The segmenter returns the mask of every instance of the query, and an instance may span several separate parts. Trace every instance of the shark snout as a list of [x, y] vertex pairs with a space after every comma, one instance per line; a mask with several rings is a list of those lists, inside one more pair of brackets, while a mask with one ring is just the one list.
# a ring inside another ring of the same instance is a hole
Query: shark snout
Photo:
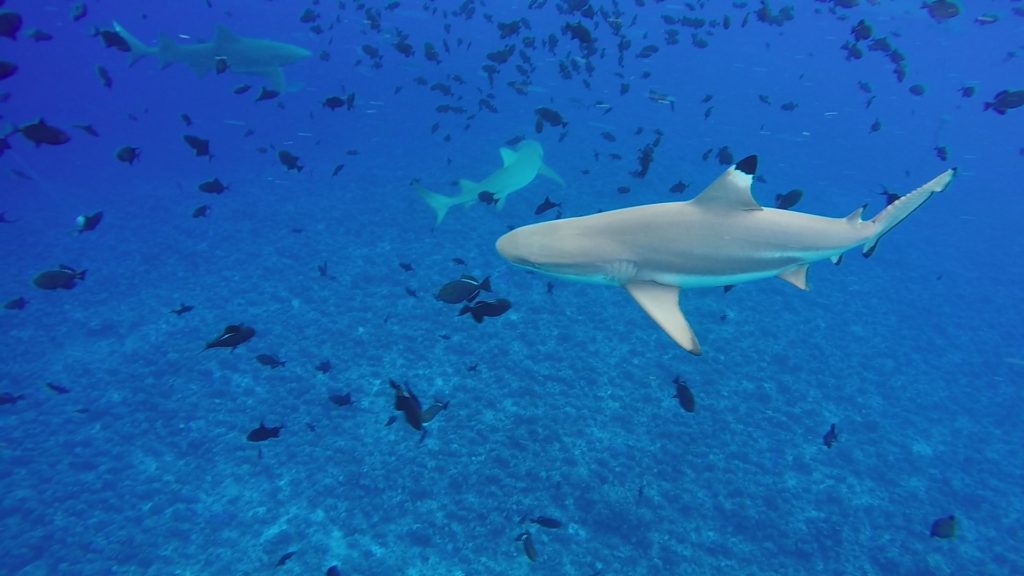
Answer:
[[526, 255], [524, 236], [521, 229], [516, 229], [505, 234], [498, 238], [495, 245], [496, 249], [501, 256], [512, 263], [523, 265], [528, 262]]

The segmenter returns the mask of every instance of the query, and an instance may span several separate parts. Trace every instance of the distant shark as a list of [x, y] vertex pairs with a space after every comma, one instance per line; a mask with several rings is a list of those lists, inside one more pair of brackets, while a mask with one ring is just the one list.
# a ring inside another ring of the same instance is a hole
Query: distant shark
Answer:
[[806, 291], [808, 265], [827, 258], [837, 265], [845, 251], [862, 245], [865, 258], [873, 253], [880, 238], [952, 181], [955, 171], [950, 169], [889, 205], [871, 220], [862, 220], [863, 205], [845, 218], [831, 218], [759, 206], [750, 193], [757, 164], [757, 156], [749, 156], [729, 168], [692, 201], [654, 204], [523, 226], [498, 238], [495, 249], [510, 262], [531, 269], [575, 280], [623, 286], [640, 306], [680, 347], [697, 356], [702, 351], [678, 304], [679, 288], [728, 286], [776, 276]]
[[514, 150], [502, 146], [499, 151], [504, 165], [482, 181], [476, 182], [465, 179], [459, 179], [460, 193], [454, 196], [446, 196], [430, 191], [415, 181], [413, 185], [419, 194], [436, 213], [435, 226], [439, 226], [451, 206], [474, 203], [480, 200], [479, 193], [490, 192], [499, 209], [503, 207], [508, 196], [530, 184], [538, 174], [545, 176], [564, 186], [562, 178], [543, 162], [543, 148], [539, 142], [532, 140], [525, 140]]
[[267, 87], [280, 91], [286, 89], [282, 67], [309, 57], [311, 52], [298, 46], [266, 39], [240, 37], [222, 26], [217, 26], [213, 42], [201, 42], [176, 44], [168, 36], [161, 36], [157, 47], [147, 46], [133, 36], [115, 21], [112, 27], [126, 42], [130, 48], [132, 64], [151, 54], [159, 57], [164, 68], [178, 62], [189, 65], [200, 77], [218, 69], [218, 65], [223, 66], [225, 71], [262, 77]]

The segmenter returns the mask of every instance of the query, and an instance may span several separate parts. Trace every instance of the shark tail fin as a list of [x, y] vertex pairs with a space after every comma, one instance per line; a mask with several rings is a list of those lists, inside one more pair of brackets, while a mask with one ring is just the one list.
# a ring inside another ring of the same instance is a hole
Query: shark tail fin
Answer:
[[870, 257], [874, 252], [880, 239], [893, 228], [926, 202], [933, 194], [944, 190], [955, 175], [955, 169], [951, 169], [944, 172], [930, 181], [895, 201], [869, 221], [877, 227], [876, 233], [863, 244], [863, 257]]
[[131, 55], [130, 64], [133, 65], [145, 56], [157, 54], [158, 50], [156, 48], [145, 45], [120, 25], [118, 22], [114, 21], [112, 25], [115, 32], [123, 38], [130, 48]]
[[439, 226], [450, 208], [457, 203], [457, 198], [442, 195], [432, 191], [419, 184], [414, 182], [413, 187], [422, 199], [435, 211], [436, 215], [435, 227]]

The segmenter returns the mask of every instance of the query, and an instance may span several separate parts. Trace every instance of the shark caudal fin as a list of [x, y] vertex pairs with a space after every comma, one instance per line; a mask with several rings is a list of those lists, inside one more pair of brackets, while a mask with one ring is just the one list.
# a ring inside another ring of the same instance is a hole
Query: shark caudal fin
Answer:
[[418, 194], [436, 213], [435, 227], [440, 225], [450, 208], [455, 205], [465, 202], [464, 193], [457, 196], [446, 196], [432, 191], [426, 188], [417, 182], [411, 184]]
[[895, 201], [869, 221], [877, 227], [876, 233], [863, 245], [863, 257], [870, 257], [874, 252], [880, 239], [893, 228], [928, 200], [934, 193], [942, 191], [947, 187], [955, 174], [955, 169], [950, 169], [918, 188]]
[[133, 65], [138, 61], [146, 56], [158, 54], [158, 49], [145, 45], [121, 26], [118, 22], [114, 21], [112, 24], [114, 31], [123, 38], [130, 48], [131, 57], [130, 64]]

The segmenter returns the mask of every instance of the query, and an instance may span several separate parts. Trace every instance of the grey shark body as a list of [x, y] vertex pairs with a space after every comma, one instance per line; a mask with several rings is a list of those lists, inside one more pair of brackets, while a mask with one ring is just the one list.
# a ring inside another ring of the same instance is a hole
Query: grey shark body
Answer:
[[158, 57], [164, 67], [177, 63], [186, 64], [200, 76], [216, 71], [219, 60], [223, 62], [228, 72], [258, 76], [264, 79], [267, 87], [280, 91], [286, 89], [282, 68], [310, 56], [311, 52], [298, 46], [272, 40], [239, 36], [222, 26], [217, 26], [213, 41], [179, 44], [162, 35], [157, 46], [147, 46], [133, 36], [115, 21], [113, 28], [127, 43], [131, 49], [131, 60], [133, 64], [144, 57], [152, 55]]
[[679, 307], [679, 289], [733, 285], [776, 276], [806, 291], [808, 265], [827, 258], [837, 264], [844, 252], [860, 245], [866, 257], [872, 254], [880, 238], [949, 183], [955, 171], [949, 170], [896, 201], [870, 220], [861, 220], [863, 206], [844, 218], [832, 218], [759, 206], [750, 193], [757, 162], [755, 155], [734, 164], [692, 201], [641, 206], [524, 226], [501, 236], [495, 245], [499, 253], [512, 263], [546, 273], [575, 280], [623, 286], [639, 304], [677, 344], [693, 354], [701, 354], [700, 345]]

